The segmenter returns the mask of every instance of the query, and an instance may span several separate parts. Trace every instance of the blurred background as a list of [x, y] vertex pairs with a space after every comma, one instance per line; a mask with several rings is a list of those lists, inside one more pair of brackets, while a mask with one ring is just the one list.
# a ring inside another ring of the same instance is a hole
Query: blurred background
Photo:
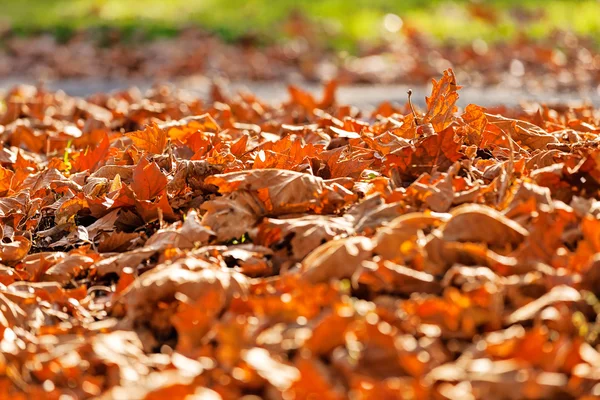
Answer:
[[335, 78], [343, 84], [425, 84], [447, 67], [453, 67], [461, 84], [472, 87], [516, 88], [530, 92], [600, 93], [600, 1], [596, 0], [454, 0], [401, 0], [276, 0], [24, 0], [0, 0], [0, 79], [51, 80], [93, 78], [108, 81], [123, 79], [131, 81], [174, 80], [185, 78], [224, 78], [235, 81], [311, 82], [316, 83]]
[[477, 39], [488, 41], [506, 41], [523, 34], [529, 37], [542, 38], [557, 30], [570, 30], [576, 34], [597, 37], [600, 33], [600, 3], [596, 0], [498, 0], [494, 1], [474, 0], [403, 0], [399, 1], [381, 0], [177, 0], [28, 0], [24, 1], [2, 0], [2, 12], [0, 18], [4, 29], [27, 35], [45, 31], [54, 33], [61, 40], [66, 40], [82, 29], [106, 30], [119, 29], [124, 39], [135, 39], [138, 33], [148, 39], [173, 36], [186, 27], [198, 27], [218, 35], [225, 40], [234, 41], [249, 37], [267, 42], [284, 40], [295, 34], [286, 22], [289, 18], [299, 14], [320, 27], [329, 45], [335, 48], [351, 51], [364, 42], [375, 42], [382, 39], [389, 39], [390, 34], [418, 30], [442, 41], [468, 42]]

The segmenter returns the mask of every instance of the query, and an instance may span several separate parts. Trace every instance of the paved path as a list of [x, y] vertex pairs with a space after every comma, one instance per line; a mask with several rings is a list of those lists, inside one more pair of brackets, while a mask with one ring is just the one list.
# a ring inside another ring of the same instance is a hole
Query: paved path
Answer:
[[[591, 101], [595, 106], [600, 107], [600, 93], [593, 91], [586, 93], [535, 93], [525, 92], [519, 89], [511, 89], [498, 87], [492, 88], [473, 88], [465, 87], [460, 92], [459, 105], [463, 107], [470, 103], [486, 106], [501, 105], [514, 106], [518, 105], [523, 101], [529, 101], [547, 103], [581, 103], [585, 101]], [[370, 108], [385, 100], [401, 103], [406, 102], [409, 85], [359, 85], [340, 87], [338, 91], [338, 99], [341, 103], [354, 105], [359, 107]], [[138, 86], [143, 90], [151, 87], [151, 82], [146, 81], [126, 80], [68, 79], [46, 82], [47, 87], [53, 90], [63, 90], [67, 93], [74, 96], [85, 96], [99, 92], [108, 92], [133, 86]], [[234, 82], [226, 84], [225, 89], [230, 93], [234, 93], [242, 89], [247, 89], [254, 93], [260, 98], [272, 103], [279, 102], [288, 99], [287, 84], [278, 82]], [[171, 82], [174, 86], [188, 91], [202, 98], [206, 98], [211, 84], [207, 79], [199, 78], [189, 78], [183, 80]], [[424, 98], [429, 92], [429, 87], [418, 85], [411, 87], [413, 91], [413, 101], [417, 104], [424, 105]], [[36, 83], [30, 79], [8, 78], [0, 78], [0, 91], [4, 91], [19, 83]], [[321, 93], [321, 86], [314, 84], [300, 84], [300, 86], [316, 94]]]

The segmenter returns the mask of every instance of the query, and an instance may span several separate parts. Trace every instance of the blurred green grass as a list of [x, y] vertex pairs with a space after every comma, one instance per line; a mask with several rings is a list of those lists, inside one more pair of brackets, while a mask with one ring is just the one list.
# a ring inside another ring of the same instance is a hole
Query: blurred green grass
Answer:
[[[274, 42], [284, 37], [283, 22], [294, 9], [320, 23], [333, 33], [327, 43], [337, 49], [352, 49], [358, 41], [376, 40], [384, 34], [383, 24], [384, 16], [391, 13], [399, 16], [405, 24], [444, 41], [468, 42], [478, 38], [488, 41], [508, 40], [521, 33], [537, 38], [546, 36], [556, 28], [570, 30], [578, 34], [600, 38], [600, 0], [511, 0], [479, 1], [486, 11], [492, 9], [497, 21], [493, 23], [470, 12], [475, 0], [459, 0], [452, 2], [441, 0], [424, 1], [414, 0], [181, 0], [137, 0], [0, 0], [0, 21], [8, 24], [14, 31], [25, 34], [49, 30], [59, 37], [67, 37], [75, 30], [117, 28], [126, 34], [142, 30], [147, 38], [171, 36], [186, 26], [195, 25], [218, 34], [226, 40], [235, 40], [250, 33]], [[521, 24], [513, 17], [515, 7], [530, 11], [543, 10], [543, 16]]]

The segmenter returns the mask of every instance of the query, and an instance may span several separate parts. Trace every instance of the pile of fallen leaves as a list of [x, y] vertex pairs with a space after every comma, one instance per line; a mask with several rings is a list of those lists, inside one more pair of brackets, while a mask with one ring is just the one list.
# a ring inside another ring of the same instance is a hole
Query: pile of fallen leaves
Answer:
[[383, 104], [370, 115], [335, 102], [335, 84], [328, 85], [321, 101], [292, 86], [289, 102], [273, 107], [248, 94], [227, 99], [215, 87], [210, 104], [158, 87], [143, 96], [135, 90], [80, 99], [21, 85], [5, 96], [6, 111], [0, 120], [3, 147], [0, 153], [0, 209], [2, 241], [0, 245], [0, 398], [16, 399], [218, 399], [234, 399], [249, 395], [270, 399], [591, 399], [600, 397], [600, 201], [600, 114], [591, 107], [541, 106], [536, 112], [507, 111], [502, 116], [475, 105], [457, 110], [458, 89], [451, 69], [434, 86], [424, 114]]
[[101, 46], [91, 33], [82, 32], [63, 43], [51, 35], [26, 37], [12, 36], [4, 38], [0, 51], [0, 77], [20, 77], [56, 79], [74, 78], [111, 79], [170, 79], [203, 76], [211, 78], [224, 77], [232, 80], [325, 81], [334, 78], [346, 84], [387, 83], [426, 84], [442, 70], [453, 67], [460, 81], [472, 87], [502, 86], [541, 92], [556, 91], [576, 91], [587, 92], [600, 90], [600, 54], [594, 41], [566, 32], [555, 32], [549, 38], [535, 40], [523, 37], [503, 43], [487, 43], [480, 39], [468, 44], [447, 43], [442, 45], [414, 28], [407, 28], [401, 33], [379, 44], [361, 45], [354, 55], [335, 52], [324, 44], [314, 25], [306, 21], [292, 19], [287, 25], [292, 38], [281, 43], [261, 46], [249, 39], [248, 42], [226, 43], [214, 36], [195, 29], [188, 29], [175, 38], [165, 38], [149, 42], [125, 42], [117, 38]]

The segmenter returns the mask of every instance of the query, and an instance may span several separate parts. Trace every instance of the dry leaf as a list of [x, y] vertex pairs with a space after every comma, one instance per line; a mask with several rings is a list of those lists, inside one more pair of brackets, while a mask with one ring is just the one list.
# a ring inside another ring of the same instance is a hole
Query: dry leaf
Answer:
[[[0, 398], [157, 399], [266, 397], [276, 399], [414, 398], [467, 399], [590, 399], [598, 397], [598, 287], [600, 152], [596, 147], [600, 133], [598, 113], [592, 106], [544, 105], [522, 109], [467, 107], [461, 116], [456, 113], [457, 89], [454, 73], [449, 70], [435, 83], [423, 118], [408, 106], [382, 105], [370, 116], [336, 101], [335, 82], [328, 83], [321, 101], [301, 88], [290, 88], [291, 101], [272, 105], [247, 92], [231, 98], [213, 88], [214, 103], [204, 102], [167, 87], [156, 86], [144, 94], [136, 90], [95, 95], [85, 100], [35, 87], [20, 87], [6, 92], [0, 126], [5, 148], [0, 153], [0, 324]], [[319, 72], [312, 54], [257, 57], [253, 46], [246, 46], [242, 67], [268, 72], [291, 56], [309, 78]], [[177, 56], [180, 46], [148, 48], [150, 57], [180, 60], [177, 72], [210, 61], [218, 43]], [[402, 75], [418, 81], [426, 77], [429, 61]], [[144, 56], [127, 51], [139, 74], [146, 74]], [[577, 67], [580, 57], [569, 53], [569, 68], [585, 75], [592, 70]], [[477, 45], [464, 54], [443, 53], [447, 61], [468, 60]], [[61, 45], [45, 43], [48, 54], [65, 54]], [[46, 57], [25, 45], [10, 52], [32, 51], [31, 60]], [[405, 33], [407, 47], [420, 37], [409, 28]], [[300, 17], [292, 23], [294, 32], [307, 30]], [[109, 46], [112, 61], [118, 63], [119, 47]], [[474, 7], [475, 18], [487, 18], [485, 11]], [[546, 49], [537, 49], [549, 60], [557, 57]], [[586, 52], [582, 41], [574, 49]]]
[[138, 149], [154, 154], [162, 154], [165, 149], [167, 141], [167, 132], [163, 129], [153, 122], [145, 127], [144, 129], [132, 132], [127, 135]]

